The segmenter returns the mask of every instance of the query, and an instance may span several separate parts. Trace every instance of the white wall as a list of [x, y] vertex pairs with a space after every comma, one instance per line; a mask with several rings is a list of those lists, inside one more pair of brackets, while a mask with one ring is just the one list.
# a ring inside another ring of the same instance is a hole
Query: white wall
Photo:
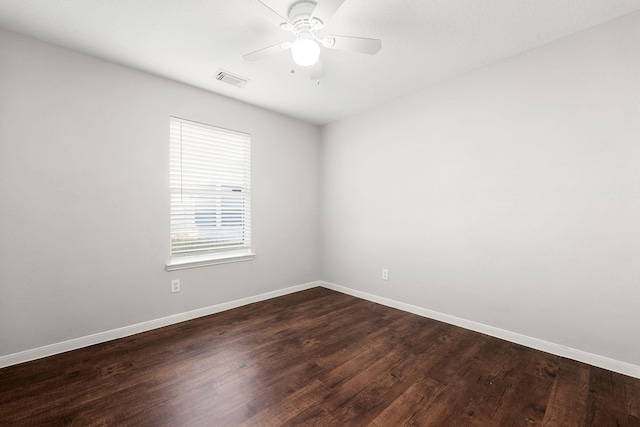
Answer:
[[[318, 278], [318, 184], [319, 128], [196, 89], [7, 32], [0, 32], [0, 356], [1, 356], [308, 282]], [[252, 213], [255, 260], [167, 273], [163, 270], [169, 252], [168, 123], [170, 115], [246, 132], [252, 134]], [[176, 295], [168, 292], [171, 278], [182, 278], [182, 291]]]
[[[640, 366], [640, 114], [640, 14], [636, 13], [465, 75], [403, 99], [322, 128], [322, 279], [342, 286], [627, 363]], [[390, 281], [381, 281], [381, 268], [390, 268]]]

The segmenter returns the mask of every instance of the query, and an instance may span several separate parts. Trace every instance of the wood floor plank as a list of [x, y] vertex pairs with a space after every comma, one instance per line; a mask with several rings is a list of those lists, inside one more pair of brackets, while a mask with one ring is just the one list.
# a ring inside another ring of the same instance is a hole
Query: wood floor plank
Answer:
[[417, 412], [425, 408], [427, 403], [435, 394], [440, 389], [441, 384], [430, 378], [421, 378], [414, 382], [408, 387], [375, 418], [368, 424], [373, 427], [382, 427], [407, 425]]
[[241, 426], [258, 426], [262, 425], [269, 426], [280, 426], [287, 423], [292, 419], [298, 416], [308, 408], [316, 405], [318, 401], [322, 401], [331, 394], [331, 390], [318, 380], [313, 380], [306, 385], [294, 391], [280, 400], [277, 405], [270, 406], [255, 415], [242, 423]]
[[587, 407], [587, 423], [591, 425], [604, 426], [602, 427], [628, 425], [632, 418], [628, 412], [625, 403], [626, 398], [625, 377], [617, 373], [594, 367], [589, 367], [590, 374], [589, 391]]
[[640, 380], [579, 363], [319, 287], [116, 340], [0, 370], [0, 426], [301, 426], [531, 426], [640, 426]]
[[587, 399], [589, 391], [589, 366], [564, 359], [560, 359], [559, 368], [552, 388], [549, 397], [544, 417], [542, 423], [543, 426], [556, 426], [571, 425], [580, 426], [585, 424], [587, 412]]
[[361, 372], [360, 377], [366, 379], [364, 383], [358, 383], [357, 378], [344, 384], [334, 396], [348, 397], [337, 405], [332, 395], [322, 404], [332, 415], [326, 418], [326, 422], [330, 425], [360, 425], [367, 424], [379, 414], [406, 389], [406, 379], [416, 377], [420, 368], [416, 357], [405, 357], [402, 352], [390, 352]]
[[625, 404], [626, 410], [630, 416], [640, 419], [640, 382], [628, 377], [624, 377], [625, 383], [626, 397]]

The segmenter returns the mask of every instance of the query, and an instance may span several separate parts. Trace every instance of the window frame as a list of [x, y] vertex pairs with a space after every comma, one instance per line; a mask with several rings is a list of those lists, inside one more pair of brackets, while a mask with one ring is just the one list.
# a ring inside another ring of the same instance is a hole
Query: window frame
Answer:
[[[251, 138], [250, 134], [181, 118], [170, 116], [169, 125], [169, 215], [169, 260], [164, 267], [168, 271], [250, 260], [255, 258], [251, 244]], [[180, 234], [187, 235], [192, 244], [189, 250], [189, 243], [176, 243]], [[198, 174], [194, 181], [188, 181], [191, 174]], [[196, 162], [188, 159], [200, 154]], [[241, 173], [228, 171], [241, 168]], [[184, 192], [188, 201], [183, 202]], [[193, 132], [199, 132], [197, 137], [193, 136]], [[240, 160], [233, 160], [237, 154]], [[183, 177], [184, 169], [188, 171]]]

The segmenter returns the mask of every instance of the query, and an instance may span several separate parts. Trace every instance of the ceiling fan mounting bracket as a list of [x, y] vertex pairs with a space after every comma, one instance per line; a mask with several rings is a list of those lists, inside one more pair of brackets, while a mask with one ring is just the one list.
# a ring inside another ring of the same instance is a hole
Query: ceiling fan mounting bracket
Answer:
[[316, 6], [316, 2], [304, 0], [295, 3], [290, 7], [289, 12], [289, 22], [295, 25], [299, 20], [309, 20]]

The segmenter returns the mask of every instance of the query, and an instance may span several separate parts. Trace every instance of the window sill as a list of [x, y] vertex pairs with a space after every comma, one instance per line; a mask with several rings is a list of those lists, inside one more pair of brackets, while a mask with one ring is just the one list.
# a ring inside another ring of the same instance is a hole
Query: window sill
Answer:
[[215, 265], [253, 260], [255, 258], [255, 254], [246, 252], [240, 253], [230, 253], [218, 255], [210, 255], [206, 257], [187, 257], [170, 260], [165, 267], [165, 271], [171, 271]]

